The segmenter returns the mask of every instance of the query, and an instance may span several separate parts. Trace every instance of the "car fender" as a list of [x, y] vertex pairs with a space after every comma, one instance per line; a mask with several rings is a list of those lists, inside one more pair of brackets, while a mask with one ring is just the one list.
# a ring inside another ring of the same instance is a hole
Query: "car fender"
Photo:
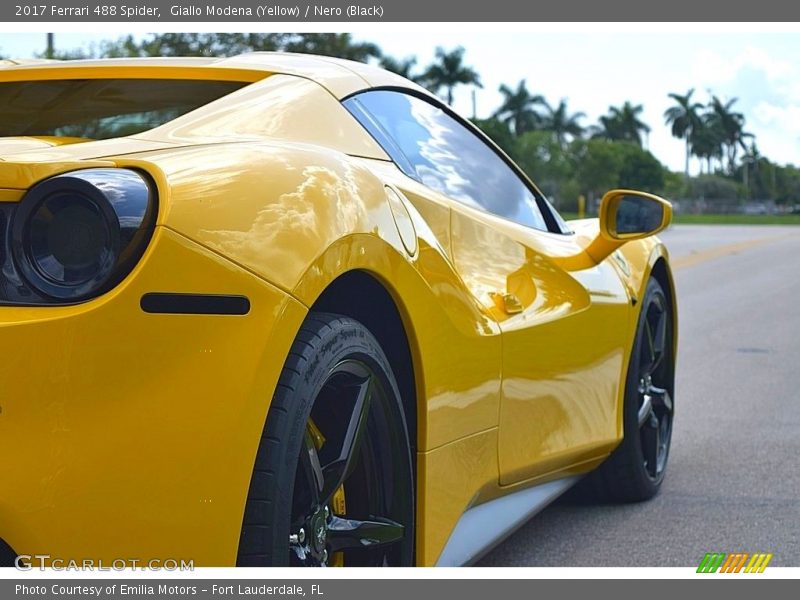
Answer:
[[258, 142], [163, 150], [143, 156], [120, 157], [118, 164], [134, 164], [149, 171], [165, 191], [158, 224], [174, 230], [275, 285], [309, 308], [332, 282], [345, 273], [356, 270], [366, 271], [379, 280], [396, 302], [409, 339], [417, 382], [419, 450], [425, 451], [497, 426], [500, 378], [500, 334], [497, 324], [479, 308], [455, 271], [444, 248], [412, 203], [400, 196], [401, 210], [413, 226], [414, 242], [401, 236], [396, 213], [389, 200], [390, 188], [359, 160], [329, 149], [303, 144]]

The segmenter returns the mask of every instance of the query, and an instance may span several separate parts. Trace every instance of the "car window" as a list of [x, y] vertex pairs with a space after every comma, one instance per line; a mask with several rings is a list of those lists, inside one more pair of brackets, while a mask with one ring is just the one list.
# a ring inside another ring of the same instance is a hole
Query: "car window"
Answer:
[[105, 139], [135, 134], [151, 129], [243, 87], [245, 83], [221, 81], [147, 79], [94, 79], [82, 80], [65, 79], [61, 80], [42, 80], [0, 83], [0, 136], [51, 136]]
[[345, 105], [405, 172], [429, 187], [462, 202], [533, 228], [548, 230], [547, 224], [532, 190], [491, 147], [442, 109], [414, 96], [391, 90], [374, 90], [357, 95], [345, 101]]

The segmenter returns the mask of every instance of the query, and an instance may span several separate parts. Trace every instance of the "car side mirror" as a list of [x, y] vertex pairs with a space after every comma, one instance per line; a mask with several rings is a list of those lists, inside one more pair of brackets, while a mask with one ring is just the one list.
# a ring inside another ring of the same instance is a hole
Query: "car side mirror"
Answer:
[[622, 241], [629, 241], [644, 238], [655, 234], [666, 228], [670, 223], [672, 215], [672, 208], [669, 202], [657, 196], [643, 192], [617, 189], [607, 192], [601, 200], [599, 214], [601, 235], [609, 240]]
[[670, 224], [672, 216], [672, 207], [669, 202], [657, 196], [640, 191], [617, 189], [606, 193], [601, 201], [599, 212], [599, 232], [584, 250], [594, 263], [598, 264], [626, 242], [645, 238], [660, 232]]

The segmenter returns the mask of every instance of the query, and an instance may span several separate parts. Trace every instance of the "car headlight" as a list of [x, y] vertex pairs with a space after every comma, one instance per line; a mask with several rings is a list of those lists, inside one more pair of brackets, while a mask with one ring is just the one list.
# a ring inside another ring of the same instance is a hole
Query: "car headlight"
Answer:
[[13, 261], [20, 276], [37, 294], [55, 301], [75, 302], [97, 296], [117, 284], [129, 273], [141, 256], [152, 234], [156, 212], [155, 188], [145, 175], [133, 170], [123, 169], [97, 168], [71, 172], [50, 178], [31, 188], [13, 215], [10, 234], [10, 244]]

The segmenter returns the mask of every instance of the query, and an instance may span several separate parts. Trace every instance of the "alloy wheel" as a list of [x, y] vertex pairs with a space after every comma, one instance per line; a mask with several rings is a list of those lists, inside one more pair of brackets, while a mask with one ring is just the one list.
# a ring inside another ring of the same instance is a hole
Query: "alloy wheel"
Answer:
[[672, 352], [672, 325], [666, 299], [659, 293], [651, 295], [648, 304], [641, 309], [645, 311], [639, 346], [638, 367], [638, 425], [645, 471], [651, 480], [658, 481], [662, 478], [666, 467], [670, 444], [674, 411], [672, 396], [673, 377]]
[[392, 405], [387, 387], [378, 375], [361, 360], [347, 359], [332, 369], [314, 402], [303, 440], [295, 479], [289, 541], [291, 563], [299, 566], [366, 565], [402, 564], [403, 546], [409, 544], [405, 533], [413, 529], [406, 524], [413, 514], [408, 501], [412, 496], [408, 470], [403, 468], [402, 458], [407, 451], [391, 426]]

